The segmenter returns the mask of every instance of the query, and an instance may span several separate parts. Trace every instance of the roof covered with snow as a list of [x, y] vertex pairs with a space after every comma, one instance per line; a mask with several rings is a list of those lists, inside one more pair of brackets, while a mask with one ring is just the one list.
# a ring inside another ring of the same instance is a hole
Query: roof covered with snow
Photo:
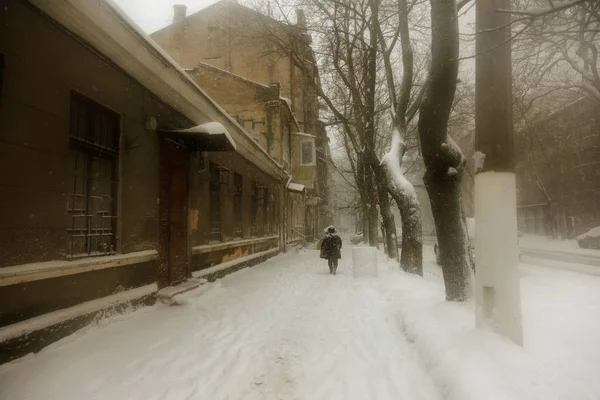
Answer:
[[291, 182], [292, 183], [289, 183], [287, 188], [291, 191], [300, 193], [304, 193], [306, 190], [306, 189], [305, 185], [300, 184]]
[[199, 68], [208, 70], [222, 74], [230, 77], [241, 82], [254, 86], [258, 88], [268, 90], [272, 88], [267, 85], [248, 79], [232, 72], [226, 70], [203, 62], [199, 62], [196, 68], [187, 69], [186, 72], [192, 74]]

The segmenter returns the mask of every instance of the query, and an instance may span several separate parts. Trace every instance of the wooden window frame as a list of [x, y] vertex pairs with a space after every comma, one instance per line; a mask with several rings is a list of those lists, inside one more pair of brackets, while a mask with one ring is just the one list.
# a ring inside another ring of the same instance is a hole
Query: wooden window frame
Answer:
[[67, 259], [114, 255], [117, 251], [118, 240], [117, 233], [118, 211], [118, 170], [119, 164], [120, 114], [73, 90], [70, 99], [69, 152], [73, 164], [70, 177], [67, 207]]

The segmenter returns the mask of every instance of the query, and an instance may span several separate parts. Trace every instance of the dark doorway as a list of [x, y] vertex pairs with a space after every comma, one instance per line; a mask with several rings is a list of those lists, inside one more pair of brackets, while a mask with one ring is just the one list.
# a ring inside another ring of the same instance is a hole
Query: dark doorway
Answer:
[[189, 277], [187, 239], [188, 207], [188, 179], [189, 175], [188, 160], [188, 153], [185, 147], [170, 139], [164, 137], [161, 141], [160, 170], [160, 200], [159, 265], [159, 273], [158, 280], [159, 288], [180, 283]]

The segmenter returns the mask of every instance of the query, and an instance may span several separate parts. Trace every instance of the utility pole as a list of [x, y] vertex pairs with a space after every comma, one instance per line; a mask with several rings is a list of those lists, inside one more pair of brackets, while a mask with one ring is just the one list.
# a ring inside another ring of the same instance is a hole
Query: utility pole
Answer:
[[511, 8], [511, 0], [477, 0], [476, 5], [476, 146], [475, 160], [476, 164], [475, 191], [476, 249], [476, 319], [478, 327], [491, 329], [509, 338], [518, 345], [523, 345], [522, 330], [517, 225], [515, 158], [512, 107], [512, 82], [510, 14], [497, 12], [500, 8], [506, 10]]

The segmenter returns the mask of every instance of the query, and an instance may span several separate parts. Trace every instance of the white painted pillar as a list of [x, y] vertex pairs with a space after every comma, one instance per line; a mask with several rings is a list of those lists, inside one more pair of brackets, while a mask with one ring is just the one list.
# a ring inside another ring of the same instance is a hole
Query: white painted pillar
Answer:
[[506, 336], [519, 345], [523, 345], [520, 290], [519, 255], [517, 229], [516, 182], [514, 172], [503, 172], [485, 171], [477, 174], [475, 180], [475, 223], [476, 301], [476, 317], [477, 327], [489, 329]]

